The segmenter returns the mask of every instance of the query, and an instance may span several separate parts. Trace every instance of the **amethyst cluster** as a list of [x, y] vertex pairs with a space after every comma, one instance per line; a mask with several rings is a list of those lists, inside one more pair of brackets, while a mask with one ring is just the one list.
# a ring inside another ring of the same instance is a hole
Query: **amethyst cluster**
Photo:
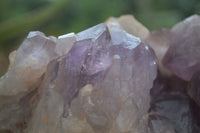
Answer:
[[77, 34], [71, 33], [57, 37], [46, 37], [42, 32], [30, 32], [28, 36], [17, 50], [12, 52], [9, 57], [10, 61], [10, 65], [7, 73], [0, 78], [0, 133], [200, 133], [200, 75], [200, 35], [200, 16], [194, 15], [179, 23], [171, 29], [163, 29], [151, 32], [130, 15], [126, 15], [119, 18], [110, 18], [104, 23], [92, 27]]

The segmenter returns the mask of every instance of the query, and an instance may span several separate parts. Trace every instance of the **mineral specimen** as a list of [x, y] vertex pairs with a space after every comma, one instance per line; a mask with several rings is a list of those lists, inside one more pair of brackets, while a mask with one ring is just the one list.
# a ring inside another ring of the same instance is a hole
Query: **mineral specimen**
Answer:
[[163, 61], [164, 65], [169, 69], [175, 74], [184, 80], [189, 81], [195, 73], [199, 71], [200, 69], [200, 42], [200, 16], [196, 15], [194, 15], [177, 24], [171, 29], [172, 35], [172, 37], [169, 42], [169, 49], [166, 54]]
[[[45, 82], [42, 86], [43, 94], [35, 111], [33, 114], [33, 118], [28, 126], [28, 132], [53, 132], [59, 132], [63, 131], [72, 133], [77, 132], [97, 133], [136, 132], [146, 133], [148, 129], [148, 113], [150, 97], [149, 92], [157, 73], [157, 68], [154, 54], [150, 48], [138, 38], [135, 37], [118, 28], [114, 28], [109, 30], [105, 24], [100, 24], [77, 34], [77, 40], [72, 48], [66, 56], [54, 61], [55, 62], [50, 63]], [[144, 81], [147, 84], [143, 84]]]
[[172, 29], [163, 29], [151, 32], [131, 16], [127, 15], [119, 18], [111, 18], [104, 23], [92, 27], [77, 34], [71, 33], [57, 37], [46, 37], [42, 32], [30, 32], [20, 47], [9, 55], [10, 65], [7, 73], [0, 78], [0, 133], [65, 133], [198, 133], [200, 130], [200, 102], [199, 98], [200, 94], [199, 63], [199, 26], [199, 16], [195, 15], [174, 26]]
[[0, 80], [0, 130], [18, 130], [14, 128], [20, 127], [25, 120], [28, 116], [30, 111], [32, 107], [31, 98], [36, 94], [36, 88], [38, 88], [40, 83], [42, 79], [42, 76], [46, 70], [46, 67], [51, 59], [52, 59], [57, 55], [54, 51], [56, 43], [56, 39], [53, 37], [48, 37], [50, 38], [45, 37], [43, 33], [39, 32], [30, 32], [26, 39], [19, 48], [18, 50], [13, 52], [10, 57], [10, 61], [11, 61], [10, 65], [9, 70]]

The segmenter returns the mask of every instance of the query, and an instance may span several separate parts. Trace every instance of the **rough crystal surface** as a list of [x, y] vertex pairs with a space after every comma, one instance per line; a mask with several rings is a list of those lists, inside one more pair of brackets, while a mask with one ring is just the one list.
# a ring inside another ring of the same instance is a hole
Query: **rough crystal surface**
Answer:
[[23, 123], [31, 110], [33, 106], [32, 102], [35, 100], [33, 98], [31, 102], [31, 97], [35, 96], [35, 90], [39, 85], [41, 81], [42, 76], [46, 70], [46, 67], [50, 60], [56, 56], [54, 50], [56, 43], [56, 38], [52, 37], [47, 38], [43, 33], [39, 32], [30, 32], [29, 34], [18, 50], [13, 52], [10, 56], [10, 61], [11, 61], [10, 65], [9, 70], [4, 76], [0, 78], [0, 130], [8, 129], [11, 130], [18, 130], [14, 128], [17, 128], [24, 124]]
[[0, 80], [0, 94], [3, 95], [10, 96], [14, 95], [23, 94], [20, 92], [26, 92], [41, 76], [46, 70], [46, 67], [50, 60], [56, 56], [56, 53], [54, 52], [54, 48], [56, 44], [56, 39], [52, 37], [53, 38], [47, 38], [43, 33], [39, 32], [30, 32], [26, 39], [15, 53], [12, 54], [11, 64], [8, 73], [5, 74]]

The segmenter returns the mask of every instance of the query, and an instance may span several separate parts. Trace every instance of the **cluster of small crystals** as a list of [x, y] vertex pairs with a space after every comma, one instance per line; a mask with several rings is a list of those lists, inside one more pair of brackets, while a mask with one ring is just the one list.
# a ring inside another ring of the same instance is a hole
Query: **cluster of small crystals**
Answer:
[[199, 74], [200, 68], [200, 16], [194, 15], [179, 23], [171, 29], [163, 29], [151, 32], [130, 15], [126, 15], [119, 18], [110, 18], [104, 23], [92, 27], [77, 34], [71, 33], [57, 37], [46, 37], [42, 32], [30, 32], [28, 36], [17, 50], [12, 52], [9, 57], [10, 61], [10, 65], [6, 74], [0, 78], [0, 133], [65, 133], [198, 133], [200, 130], [200, 78]]

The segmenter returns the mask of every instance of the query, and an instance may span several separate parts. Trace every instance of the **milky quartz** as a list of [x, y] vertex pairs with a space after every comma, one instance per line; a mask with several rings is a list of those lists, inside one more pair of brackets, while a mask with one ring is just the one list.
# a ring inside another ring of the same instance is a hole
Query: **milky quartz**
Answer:
[[160, 71], [162, 75], [169, 76], [173, 75], [172, 74], [163, 64], [162, 62], [165, 55], [169, 47], [169, 42], [171, 38], [172, 34], [171, 35], [171, 30], [163, 28], [162, 29], [153, 31], [149, 34], [148, 35], [145, 39], [145, 43], [146, 42], [152, 47], [155, 52], [156, 56], [158, 60], [158, 66]]
[[47, 38], [43, 33], [39, 32], [30, 32], [26, 39], [22, 44], [17, 51], [13, 52], [11, 56], [10, 57], [11, 63], [9, 69], [9, 70], [0, 80], [0, 94], [3, 96], [14, 96], [21, 95], [30, 89], [31, 89], [31, 87], [46, 70], [46, 67], [49, 62], [56, 54], [54, 50], [56, 43], [56, 39], [53, 37]]
[[37, 100], [37, 90], [42, 80], [42, 76], [45, 72], [48, 64], [53, 58], [57, 57], [57, 54], [55, 50], [57, 40], [60, 40], [53, 37], [46, 37], [43, 33], [35, 31], [37, 32], [30, 32], [28, 36], [17, 50], [11, 53], [9, 58], [10, 60], [10, 65], [8, 71], [5, 75], [0, 78], [0, 131], [14, 130], [14, 131], [18, 132], [18, 128], [24, 127], [24, 121], [26, 121], [30, 114], [31, 110], [34, 106]]

